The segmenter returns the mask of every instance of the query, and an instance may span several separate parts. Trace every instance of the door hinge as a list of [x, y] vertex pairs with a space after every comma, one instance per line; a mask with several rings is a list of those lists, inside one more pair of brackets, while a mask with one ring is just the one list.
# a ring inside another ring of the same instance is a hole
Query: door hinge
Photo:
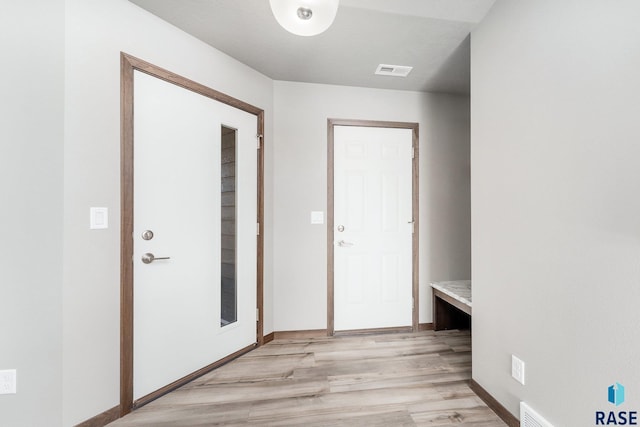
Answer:
[[259, 322], [260, 317], [260, 313], [259, 308], [256, 308], [256, 322]]
[[259, 236], [260, 234], [260, 223], [256, 223], [256, 235]]
[[410, 221], [407, 223], [411, 224], [412, 230], [411, 229], [412, 234], [414, 233], [415, 229], [415, 220], [411, 220], [413, 221]]
[[414, 159], [415, 157], [415, 147], [412, 147], [411, 152], [411, 158]]
[[262, 134], [258, 134], [256, 135], [257, 141], [257, 149], [261, 149], [261, 143], [263, 136]]

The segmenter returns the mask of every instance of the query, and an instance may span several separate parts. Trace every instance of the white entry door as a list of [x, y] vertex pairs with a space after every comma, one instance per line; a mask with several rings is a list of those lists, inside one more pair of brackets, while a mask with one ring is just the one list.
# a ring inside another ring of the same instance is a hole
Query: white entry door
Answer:
[[[134, 80], [134, 332], [134, 400], [145, 396], [173, 382], [256, 342], [256, 278], [257, 158], [256, 139], [257, 117], [253, 115], [136, 70]], [[231, 278], [234, 295], [225, 302], [222, 282]]]
[[334, 126], [334, 330], [349, 330], [412, 326], [412, 129], [347, 126]]

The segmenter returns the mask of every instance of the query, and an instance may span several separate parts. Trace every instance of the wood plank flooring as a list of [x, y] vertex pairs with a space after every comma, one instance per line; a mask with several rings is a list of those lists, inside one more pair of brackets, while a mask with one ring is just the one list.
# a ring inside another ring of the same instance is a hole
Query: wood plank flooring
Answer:
[[329, 337], [300, 340], [277, 340], [257, 349], [161, 398], [108, 426], [113, 427], [152, 426], [156, 427], [231, 426], [438, 426], [462, 425], [476, 427], [506, 426], [467, 386], [471, 376], [471, 343], [469, 331], [426, 331], [414, 333]]

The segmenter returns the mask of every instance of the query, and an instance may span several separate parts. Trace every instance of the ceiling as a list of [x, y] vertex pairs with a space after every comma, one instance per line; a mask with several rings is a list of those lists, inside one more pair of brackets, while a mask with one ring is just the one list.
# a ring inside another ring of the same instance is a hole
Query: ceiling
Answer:
[[[292, 81], [403, 90], [469, 94], [469, 32], [483, 19], [495, 0], [341, 0], [336, 19], [327, 31], [317, 36], [303, 37], [291, 34], [279, 26], [271, 12], [268, 0], [129, 0], [166, 21], [275, 80]], [[382, 64], [412, 66], [413, 70], [406, 78], [374, 75], [377, 65]]]

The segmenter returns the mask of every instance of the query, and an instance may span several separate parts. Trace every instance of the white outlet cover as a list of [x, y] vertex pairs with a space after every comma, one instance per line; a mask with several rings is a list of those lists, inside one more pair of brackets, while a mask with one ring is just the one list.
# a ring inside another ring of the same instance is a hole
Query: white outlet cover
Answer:
[[16, 394], [16, 388], [17, 390], [16, 384], [17, 372], [14, 368], [13, 370], [4, 370], [0, 371], [0, 394]]
[[520, 359], [514, 355], [512, 355], [512, 371], [511, 373], [513, 378], [521, 384], [525, 386], [525, 363]]
[[90, 207], [90, 229], [108, 229], [108, 208], [104, 207]]

